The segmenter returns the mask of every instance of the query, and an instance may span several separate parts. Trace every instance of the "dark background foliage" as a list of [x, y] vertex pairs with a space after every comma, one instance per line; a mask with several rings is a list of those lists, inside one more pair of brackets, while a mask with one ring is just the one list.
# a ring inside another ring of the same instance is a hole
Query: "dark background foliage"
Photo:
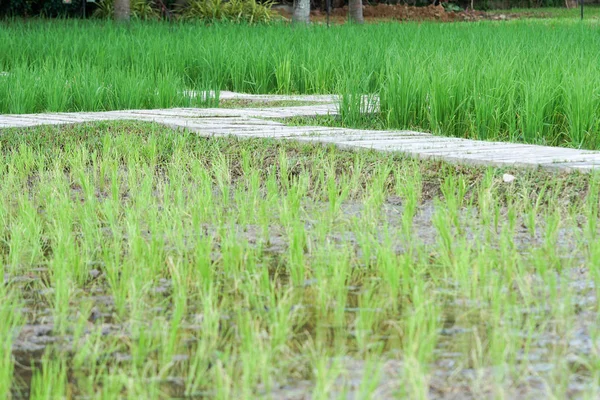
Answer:
[[[0, 17], [12, 16], [21, 17], [34, 17], [38, 16], [51, 18], [62, 17], [83, 17], [83, 12], [82, 2], [87, 0], [71, 0], [71, 4], [66, 4], [61, 0], [0, 0]], [[563, 7], [566, 0], [474, 0], [474, 8], [483, 10], [492, 9], [538, 7]], [[396, 4], [406, 4], [419, 6], [432, 4], [434, 0], [364, 0], [365, 4], [381, 3]], [[173, 10], [178, 2], [183, 4], [184, 0], [148, 0], [151, 5], [158, 10], [168, 9]], [[85, 4], [87, 16], [91, 16], [99, 3], [89, 2]], [[470, 6], [471, 0], [452, 0], [452, 2], [464, 8]], [[321, 8], [321, 3], [325, 0], [312, 0], [312, 7]], [[586, 4], [599, 4], [600, 0], [585, 0]], [[293, 0], [281, 0], [290, 4]]]
[[72, 0], [72, 4], [64, 4], [62, 0], [0, 0], [0, 15], [32, 17], [35, 16], [54, 17], [67, 16], [72, 17], [82, 15], [82, 0]]
[[[0, 0], [0, 17], [12, 16], [15, 17], [35, 17], [37, 16], [50, 18], [63, 17], [83, 17], [83, 2], [87, 0], [71, 0], [71, 4], [66, 4], [61, 0]], [[175, 7], [176, 0], [160, 0], [154, 1], [148, 0], [149, 3], [159, 11], [163, 5], [170, 9]], [[86, 16], [90, 17], [98, 7], [100, 0], [95, 0], [95, 2], [86, 2]]]

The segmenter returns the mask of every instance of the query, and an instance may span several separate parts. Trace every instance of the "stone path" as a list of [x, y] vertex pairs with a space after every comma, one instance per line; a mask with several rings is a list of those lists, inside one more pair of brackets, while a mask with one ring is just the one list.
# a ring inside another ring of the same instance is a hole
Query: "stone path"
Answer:
[[234, 136], [248, 138], [269, 138], [326, 143], [349, 149], [370, 149], [405, 153], [416, 157], [441, 159], [453, 162], [503, 166], [522, 166], [551, 168], [555, 169], [589, 171], [600, 167], [600, 152], [543, 146], [483, 141], [444, 137], [413, 131], [385, 131], [322, 127], [318, 126], [288, 126], [269, 119], [333, 114], [337, 112], [334, 96], [276, 96], [240, 94], [231, 92], [220, 92], [220, 99], [236, 99], [265, 102], [274, 101], [309, 101], [317, 104], [308, 106], [227, 109], [222, 108], [212, 109], [184, 108], [149, 110], [135, 110], [100, 112], [56, 113], [8, 115], [0, 115], [0, 129], [53, 124], [68, 124], [108, 120], [134, 120], [156, 122], [170, 127], [187, 129], [205, 136]]

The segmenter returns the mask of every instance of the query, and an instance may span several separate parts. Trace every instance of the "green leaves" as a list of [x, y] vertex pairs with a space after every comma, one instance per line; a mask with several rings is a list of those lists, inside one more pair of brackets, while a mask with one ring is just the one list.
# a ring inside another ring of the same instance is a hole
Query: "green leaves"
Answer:
[[[155, 2], [151, 0], [130, 0], [131, 14], [134, 19], [145, 20], [157, 19], [161, 16], [159, 10]], [[94, 11], [93, 16], [100, 18], [110, 19], [113, 18], [114, 10], [114, 0], [100, 0], [98, 3], [98, 8]]]
[[181, 8], [179, 12], [186, 19], [194, 20], [217, 21], [228, 21], [238, 23], [244, 22], [249, 23], [261, 23], [268, 22], [272, 19], [273, 15], [271, 8], [273, 1], [270, 0], [263, 3], [257, 3], [256, 0], [190, 0], [187, 5]]

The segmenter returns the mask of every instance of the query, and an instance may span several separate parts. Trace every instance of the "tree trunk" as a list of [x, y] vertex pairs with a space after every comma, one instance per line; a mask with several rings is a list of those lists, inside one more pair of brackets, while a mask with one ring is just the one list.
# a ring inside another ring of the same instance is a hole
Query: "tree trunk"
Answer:
[[114, 0], [114, 16], [115, 20], [120, 21], [130, 21], [130, 0]]
[[348, 10], [350, 22], [351, 21], [360, 24], [364, 23], [363, 13], [362, 0], [349, 0], [349, 12]]
[[296, 24], [299, 23], [307, 24], [310, 23], [310, 0], [296, 0], [292, 17], [292, 22]]

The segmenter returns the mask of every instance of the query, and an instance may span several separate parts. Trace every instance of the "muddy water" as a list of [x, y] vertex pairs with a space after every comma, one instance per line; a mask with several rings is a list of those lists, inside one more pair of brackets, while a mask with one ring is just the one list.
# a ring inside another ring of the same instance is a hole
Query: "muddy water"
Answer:
[[[593, 382], [580, 365], [580, 356], [595, 353], [600, 346], [594, 335], [598, 319], [596, 289], [585, 264], [561, 274], [559, 284], [570, 288], [575, 295], [572, 301], [577, 307], [577, 318], [569, 322], [568, 334], [554, 328], [561, 323], [553, 320], [550, 325], [533, 332], [515, 332], [515, 335], [530, 335], [531, 347], [522, 352], [523, 359], [506, 360], [527, 366], [517, 374], [496, 362], [496, 367], [489, 367], [474, 354], [472, 360], [465, 360], [464, 350], [473, 347], [474, 341], [485, 340], [486, 324], [480, 317], [486, 306], [449, 295], [443, 311], [443, 326], [435, 353], [435, 360], [429, 367], [429, 397], [436, 399], [475, 399], [492, 396], [500, 386], [508, 398], [545, 398], [554, 390], [547, 381], [549, 375], [562, 373], [551, 356], [553, 349], [560, 347], [570, 368], [582, 368], [582, 374], [571, 374], [564, 390], [565, 395], [575, 396], [589, 389]], [[38, 300], [47, 294], [39, 283], [46, 279], [47, 272], [43, 266], [24, 276], [4, 276], [5, 282], [23, 291], [26, 303], [23, 310], [27, 320], [14, 344], [15, 376], [18, 386], [14, 394], [15, 398], [28, 398], [28, 389], [31, 379], [31, 366], [39, 364], [43, 353], [49, 346], [67, 354], [75, 349], [74, 332], [58, 332], [55, 328], [51, 310]], [[89, 288], [79, 299], [94, 304], [88, 314], [84, 316], [75, 310], [72, 319], [86, 318], [90, 327], [79, 340], [85, 340], [92, 330], [100, 328], [102, 337], [122, 337], [130, 334], [128, 325], [114, 320], [114, 304], [102, 276], [101, 265], [90, 270]], [[394, 344], [390, 344], [388, 354], [390, 359], [383, 364], [375, 394], [376, 398], [394, 398], [404, 390], [399, 383], [409, 367], [399, 358], [394, 357]], [[344, 397], [360, 399], [360, 389], [364, 376], [370, 373], [364, 361], [349, 356], [331, 361], [341, 364], [346, 371], [334, 385], [345, 390]], [[434, 246], [439, 238], [432, 221], [435, 210], [434, 203], [429, 202], [422, 205], [414, 220], [413, 233], [424, 246]], [[314, 384], [309, 380], [300, 379], [282, 384], [265, 394], [277, 398], [300, 399], [309, 398]], [[559, 229], [556, 245], [566, 257], [583, 258], [580, 254], [573, 254], [572, 250], [581, 236], [580, 229], [574, 226]], [[543, 220], [536, 235], [532, 236], [523, 223], [517, 224], [514, 241], [517, 248], [525, 251], [542, 245]], [[393, 227], [401, 227], [402, 201], [390, 197], [383, 207], [382, 220]], [[287, 245], [283, 229], [272, 227], [265, 252], [277, 256], [285, 253]], [[336, 243], [354, 245], [360, 255], [357, 237], [352, 231], [337, 230], [330, 233], [330, 238]], [[255, 226], [243, 226], [238, 232], [248, 243], [258, 245], [262, 232]], [[347, 202], [341, 206], [341, 218], [350, 219], [361, 215], [364, 207], [359, 203]], [[305, 207], [307, 215], [306, 226], [311, 227], [311, 217], [321, 215], [328, 205], [322, 204], [310, 204]], [[166, 390], [174, 396], [181, 395], [182, 385], [179, 377], [172, 377], [164, 383]], [[545, 307], [530, 308], [524, 307], [521, 312], [541, 321], [548, 317]], [[357, 312], [357, 288], [351, 288], [346, 313]], [[163, 278], [153, 289], [156, 294], [170, 294], [171, 282]], [[536, 290], [543, 290], [544, 281], [534, 274], [528, 277]], [[481, 231], [469, 224], [463, 233], [469, 238], [477, 238]], [[116, 363], [127, 361], [129, 355], [119, 352], [108, 355]], [[465, 221], [473, 219], [473, 212], [465, 212], [460, 216]], [[217, 228], [206, 226], [206, 234], [215, 234]], [[343, 394], [334, 387], [331, 396], [337, 398]], [[189, 330], [199, 329], [190, 317]], [[402, 242], [397, 241], [397, 252], [403, 252]], [[210, 392], [198, 397], [211, 397]], [[385, 342], [385, 331], [380, 336]], [[279, 279], [285, 279], [285, 275], [279, 274]], [[79, 310], [75, 303], [72, 309]]]

